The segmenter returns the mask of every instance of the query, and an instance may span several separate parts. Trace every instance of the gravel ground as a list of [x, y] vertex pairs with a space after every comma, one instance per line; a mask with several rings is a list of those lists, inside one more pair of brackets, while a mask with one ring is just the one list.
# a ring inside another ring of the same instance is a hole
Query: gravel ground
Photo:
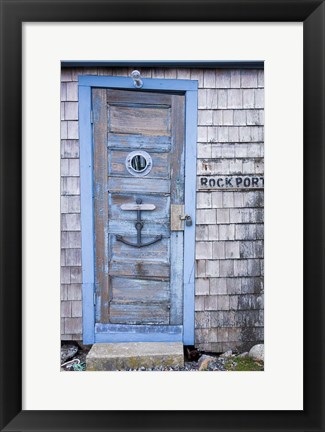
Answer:
[[[214, 359], [208, 363], [206, 371], [218, 371], [241, 370], [236, 368], [239, 361], [241, 363], [246, 360], [240, 359], [240, 355], [231, 354], [225, 357], [209, 353], [208, 357], [213, 357]], [[196, 353], [195, 360], [191, 360], [185, 355], [184, 367], [165, 367], [161, 366], [153, 368], [148, 368], [142, 367], [135, 369], [126, 369], [126, 371], [182, 371], [199, 372], [199, 363], [198, 358], [205, 354], [197, 351]], [[86, 371], [86, 357], [89, 351], [89, 348], [81, 348], [80, 345], [78, 351], [72, 360], [76, 360], [79, 364], [68, 364], [60, 368], [63, 371]], [[243, 370], [264, 370], [262, 364], [256, 363], [253, 369], [240, 369]]]
[[[61, 365], [61, 371], [72, 371], [70, 372], [79, 371], [84, 371], [86, 368], [86, 357], [89, 351], [89, 349], [83, 349], [79, 347], [78, 346], [78, 351], [75, 356], [71, 357], [73, 358], [68, 360], [67, 361], [68, 364], [62, 367]], [[79, 360], [78, 364], [77, 361], [76, 362], [72, 362], [72, 360], [78, 360]]]
[[[187, 361], [185, 358], [184, 367], [165, 367], [161, 366], [154, 368], [146, 368], [142, 367], [137, 369], [127, 369], [127, 371], [199, 371], [199, 366], [197, 361]], [[225, 371], [224, 365], [225, 359], [220, 357], [216, 357], [215, 361], [210, 362], [208, 366], [208, 371]], [[79, 349], [78, 353], [72, 359], [80, 359], [80, 364], [84, 365], [86, 357], [88, 350], [87, 351]], [[81, 370], [79, 369], [75, 369], [71, 363], [66, 366], [62, 367], [62, 370], [67, 371], [72, 371], [70, 372]]]
[[[184, 363], [184, 367], [164, 367], [162, 366], [154, 368], [146, 368], [142, 367], [137, 369], [127, 369], [127, 371], [199, 371], [199, 369], [198, 362], [194, 361], [185, 361]], [[226, 370], [224, 366], [224, 359], [219, 357], [219, 358], [216, 357], [215, 361], [210, 362], [207, 370], [212, 371], [224, 371]]]

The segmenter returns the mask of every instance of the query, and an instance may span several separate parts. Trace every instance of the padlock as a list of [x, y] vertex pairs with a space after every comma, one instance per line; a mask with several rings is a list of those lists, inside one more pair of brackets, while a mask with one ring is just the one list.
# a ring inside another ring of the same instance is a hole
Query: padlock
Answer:
[[186, 226], [192, 226], [192, 220], [191, 216], [187, 215], [185, 220]]

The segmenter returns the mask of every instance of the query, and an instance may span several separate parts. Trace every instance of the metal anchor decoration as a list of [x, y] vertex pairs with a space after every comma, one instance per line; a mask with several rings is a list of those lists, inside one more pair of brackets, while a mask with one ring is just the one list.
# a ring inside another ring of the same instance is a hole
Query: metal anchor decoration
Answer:
[[151, 204], [142, 204], [142, 199], [136, 199], [136, 204], [123, 204], [121, 207], [122, 210], [137, 211], [137, 220], [135, 224], [135, 227], [137, 231], [137, 243], [133, 243], [125, 239], [120, 235], [116, 235], [116, 240], [130, 246], [139, 248], [153, 244], [157, 242], [162, 239], [162, 235], [156, 236], [153, 240], [146, 242], [141, 242], [141, 231], [143, 227], [144, 223], [141, 219], [141, 211], [151, 211], [155, 209], [155, 205]]

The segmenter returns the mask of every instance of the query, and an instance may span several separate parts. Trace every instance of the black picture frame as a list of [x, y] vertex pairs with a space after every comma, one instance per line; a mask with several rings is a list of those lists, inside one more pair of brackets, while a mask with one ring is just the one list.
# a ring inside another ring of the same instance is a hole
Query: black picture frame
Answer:
[[[324, 31], [325, 6], [322, 0], [178, 0], [172, 1], [114, 0], [41, 0], [0, 0], [1, 8], [1, 242], [1, 326], [0, 379], [1, 386], [0, 425], [2, 431], [89, 431], [141, 431], [213, 431], [246, 431], [325, 431], [324, 413], [325, 409], [324, 386], [325, 369], [324, 318], [324, 113], [325, 46]], [[144, 411], [114, 411], [22, 411], [22, 144], [22, 127], [21, 123], [22, 103], [22, 22], [51, 22], [142, 21], [228, 21], [303, 22], [304, 74], [304, 214], [304, 411]]]

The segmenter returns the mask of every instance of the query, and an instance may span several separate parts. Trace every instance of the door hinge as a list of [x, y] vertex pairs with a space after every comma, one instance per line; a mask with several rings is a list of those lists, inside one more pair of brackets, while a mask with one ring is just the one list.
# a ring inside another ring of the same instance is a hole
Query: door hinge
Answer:
[[93, 295], [93, 303], [95, 307], [96, 305], [96, 292], [94, 292]]
[[94, 121], [94, 117], [92, 109], [90, 112], [90, 121], [93, 125]]

